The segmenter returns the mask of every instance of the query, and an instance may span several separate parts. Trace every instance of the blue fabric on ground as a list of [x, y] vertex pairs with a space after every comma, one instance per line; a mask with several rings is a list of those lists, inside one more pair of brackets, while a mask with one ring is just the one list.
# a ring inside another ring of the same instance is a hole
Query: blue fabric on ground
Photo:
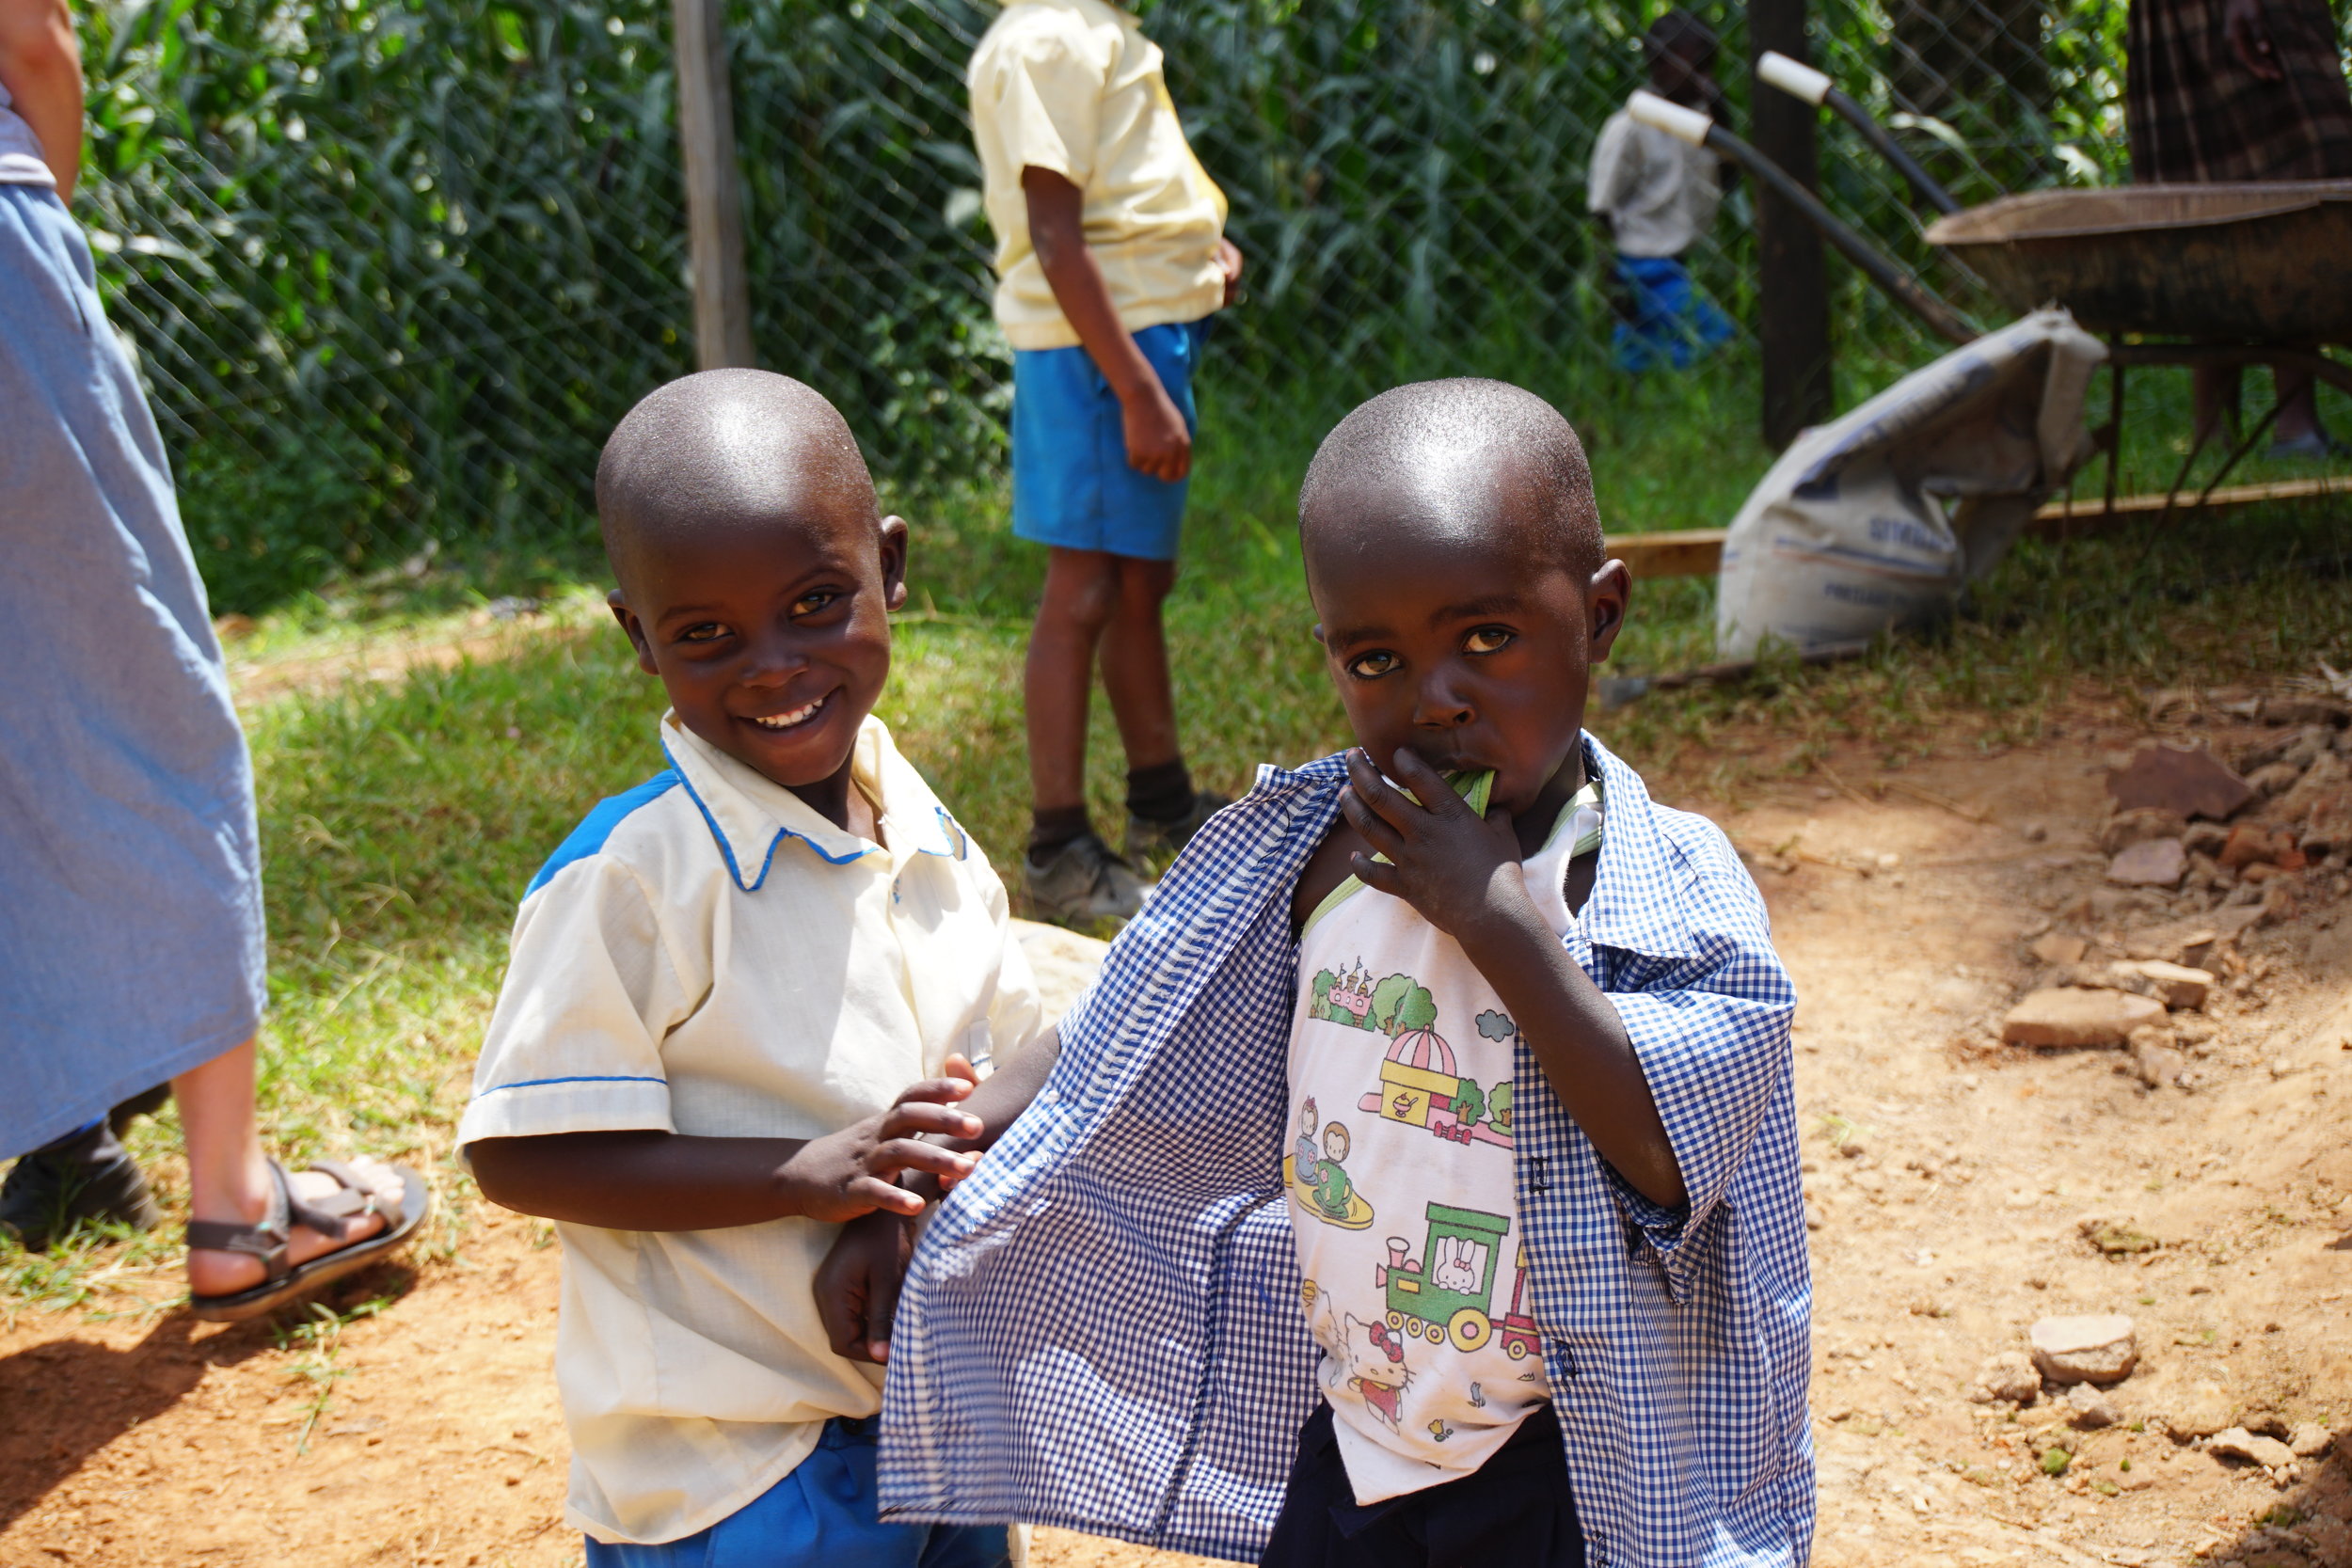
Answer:
[[0, 1158], [34, 1148], [105, 1114], [115, 1104], [239, 1045], [255, 1034], [263, 1002], [263, 927], [251, 774], [202, 586], [186, 546], [162, 441], [128, 359], [103, 318], [86, 239], [50, 189], [0, 184], [0, 603], [11, 641], [9, 678], [0, 684]]
[[1631, 299], [1635, 313], [1633, 321], [1618, 320], [1613, 334], [1613, 356], [1619, 369], [1636, 373], [1662, 366], [1684, 370], [1731, 339], [1735, 331], [1727, 316], [1695, 287], [1686, 267], [1677, 259], [1617, 257], [1613, 276]]
[[[1084, 347], [1015, 351], [1011, 423], [1014, 535], [1041, 544], [1153, 560], [1175, 559], [1188, 482], [1167, 483], [1135, 470], [1127, 461], [1120, 404]], [[1191, 323], [1155, 325], [1132, 334], [1190, 429], [1198, 429], [1193, 380], [1214, 316]]]
[[781, 1568], [791, 1563], [828, 1568], [1006, 1568], [1009, 1560], [1007, 1528], [882, 1523], [876, 1514], [877, 1420], [869, 1419], [828, 1421], [816, 1449], [769, 1492], [717, 1525], [678, 1541], [653, 1545], [586, 1543], [587, 1568]]

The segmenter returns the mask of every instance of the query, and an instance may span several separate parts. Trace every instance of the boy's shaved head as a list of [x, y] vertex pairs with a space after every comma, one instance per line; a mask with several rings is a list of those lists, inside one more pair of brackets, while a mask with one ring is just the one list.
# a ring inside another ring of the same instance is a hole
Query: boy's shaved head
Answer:
[[650, 392], [621, 420], [603, 449], [596, 479], [596, 504], [608, 558], [626, 592], [644, 553], [689, 535], [774, 527], [781, 521], [881, 524], [870, 475], [850, 428], [833, 405], [816, 390], [789, 377], [755, 370], [731, 369], [691, 374]]
[[1553, 562], [1584, 579], [1604, 564], [1603, 540], [1587, 460], [1574, 429], [1548, 403], [1523, 389], [1494, 380], [1461, 378], [1408, 384], [1380, 394], [1356, 408], [1326, 437], [1309, 467], [1300, 499], [1301, 544], [1311, 581], [1319, 550], [1336, 548], [1355, 553], [1375, 549], [1397, 531], [1431, 543], [1484, 541], [1504, 531], [1521, 535], [1525, 560]]

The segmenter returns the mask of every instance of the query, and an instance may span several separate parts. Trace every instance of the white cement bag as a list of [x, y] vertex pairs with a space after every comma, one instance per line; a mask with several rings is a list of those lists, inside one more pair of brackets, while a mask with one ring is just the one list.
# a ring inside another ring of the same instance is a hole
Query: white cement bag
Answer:
[[1930, 622], [1948, 610], [1963, 584], [1989, 572], [2036, 510], [2091, 454], [2092, 443], [2081, 421], [2089, 377], [2106, 351], [2062, 309], [2052, 307], [1947, 354], [1839, 419], [1803, 435], [1777, 461], [1730, 525], [1722, 558], [1716, 641], [1722, 657], [1751, 658], [1767, 640], [1804, 649], [1869, 639], [1883, 627]]

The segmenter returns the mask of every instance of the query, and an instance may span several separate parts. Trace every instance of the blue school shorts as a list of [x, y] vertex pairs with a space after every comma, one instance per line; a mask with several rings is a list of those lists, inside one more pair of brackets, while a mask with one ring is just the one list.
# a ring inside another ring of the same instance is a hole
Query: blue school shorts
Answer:
[[1677, 259], [1617, 257], [1614, 276], [1632, 300], [1633, 320], [1617, 322], [1613, 336], [1613, 355], [1619, 369], [1637, 373], [1661, 365], [1683, 370], [1729, 341], [1735, 332], [1729, 319], [1693, 283], [1686, 267]]
[[[1011, 417], [1013, 531], [1017, 537], [1050, 546], [1161, 561], [1175, 559], [1188, 482], [1164, 483], [1128, 466], [1120, 402], [1083, 346], [1014, 352], [1014, 394]], [[1157, 325], [1132, 335], [1191, 431], [1198, 428], [1193, 379], [1213, 317], [1190, 323]]]
[[877, 1519], [877, 1419], [828, 1421], [813, 1452], [769, 1492], [713, 1527], [676, 1541], [652, 1544], [586, 1543], [587, 1568], [779, 1568], [791, 1563], [823, 1568], [1007, 1568], [1010, 1559], [1007, 1528], [890, 1524]]

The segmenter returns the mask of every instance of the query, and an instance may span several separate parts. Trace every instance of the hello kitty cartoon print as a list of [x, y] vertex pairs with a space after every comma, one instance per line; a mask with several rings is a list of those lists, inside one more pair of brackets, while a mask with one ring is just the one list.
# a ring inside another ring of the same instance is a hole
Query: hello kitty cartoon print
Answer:
[[[1314, 911], [1302, 933], [1289, 1064], [1294, 1148], [1284, 1159], [1295, 1242], [1304, 1276], [1317, 1281], [1310, 1322], [1324, 1354], [1318, 1374], [1357, 1501], [1367, 1505], [1474, 1472], [1549, 1394], [1526, 1299], [1527, 1253], [1517, 1212], [1511, 1117], [1519, 1031], [1460, 946], [1396, 898], [1351, 882]], [[1588, 814], [1565, 814], [1550, 843], [1521, 866], [1532, 886], [1562, 879]]]

